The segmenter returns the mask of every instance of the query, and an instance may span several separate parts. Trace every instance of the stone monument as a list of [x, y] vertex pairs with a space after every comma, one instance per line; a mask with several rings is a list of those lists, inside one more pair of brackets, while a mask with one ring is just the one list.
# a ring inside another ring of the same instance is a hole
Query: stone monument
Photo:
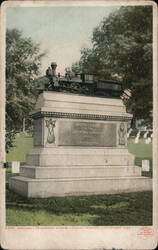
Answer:
[[127, 147], [127, 125], [133, 116], [127, 113], [124, 104], [120, 98], [105, 98], [79, 95], [49, 91], [45, 91], [39, 95], [34, 111], [30, 114], [34, 120], [34, 147], [31, 153], [27, 157], [27, 165], [20, 167], [20, 175], [9, 179], [9, 187], [16, 192], [27, 197], [40, 197], [69, 196], [116, 193], [143, 191], [152, 189], [152, 179], [141, 176], [141, 167], [134, 166], [134, 156], [129, 153]]

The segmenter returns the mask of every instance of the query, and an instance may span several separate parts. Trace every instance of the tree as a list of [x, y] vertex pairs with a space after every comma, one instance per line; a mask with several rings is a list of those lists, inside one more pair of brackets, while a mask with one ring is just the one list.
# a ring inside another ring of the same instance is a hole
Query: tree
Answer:
[[16, 29], [11, 30], [7, 30], [6, 35], [6, 146], [7, 152], [12, 145], [13, 147], [13, 140], [15, 133], [22, 128], [22, 124], [23, 118], [27, 117], [33, 106], [35, 102], [35, 98], [36, 94], [35, 90], [34, 79], [39, 73], [40, 64], [41, 60], [45, 53], [40, 53], [39, 44], [35, 44], [30, 38], [24, 38], [22, 32]]
[[135, 118], [144, 119], [148, 119], [151, 117], [152, 101], [152, 6], [127, 6], [121, 8], [110, 14], [108, 18], [104, 18], [102, 22], [93, 30], [92, 41], [93, 46], [92, 49], [81, 49], [81, 57], [78, 64], [81, 70], [85, 69], [87, 71], [100, 74], [105, 79], [117, 79], [122, 81], [124, 89], [130, 89], [130, 95], [126, 102], [127, 107], [131, 110]]

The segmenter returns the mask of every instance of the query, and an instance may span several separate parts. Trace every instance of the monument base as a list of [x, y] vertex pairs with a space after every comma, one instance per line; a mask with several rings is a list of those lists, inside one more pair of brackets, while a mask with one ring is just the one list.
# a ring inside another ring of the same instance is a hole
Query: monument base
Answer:
[[16, 192], [24, 196], [31, 198], [35, 197], [38, 198], [43, 198], [61, 196], [78, 196], [87, 195], [108, 194], [112, 194], [128, 192], [136, 192], [152, 190], [152, 183], [150, 178], [140, 176], [118, 177], [114, 177], [82, 178], [74, 178], [40, 179], [34, 179], [18, 176], [19, 177], [14, 177], [10, 179], [10, 188]]
[[146, 191], [152, 189], [152, 179], [141, 176], [141, 168], [134, 165], [134, 156], [128, 152], [127, 145], [127, 126], [132, 116], [127, 113], [124, 105], [121, 99], [116, 99], [80, 96], [71, 94], [49, 92], [43, 92], [39, 97], [36, 104], [35, 109], [32, 113], [32, 117], [34, 120], [34, 147], [26, 159], [27, 165], [20, 168], [20, 176], [10, 178], [9, 183], [9, 188], [24, 196], [31, 197], [35, 197], [72, 196], [103, 194], [110, 194], [126, 192]]
[[55, 147], [51, 148], [39, 148], [33, 149], [31, 153], [27, 157], [27, 163], [28, 165], [20, 167], [20, 176], [10, 178], [9, 183], [9, 188], [24, 196], [32, 198], [35, 197], [43, 198], [57, 196], [77, 196], [84, 195], [107, 194], [111, 194], [127, 192], [132, 192], [152, 190], [152, 179], [141, 176], [141, 167], [134, 166], [134, 157], [130, 154], [126, 148], [111, 148], [69, 147]]

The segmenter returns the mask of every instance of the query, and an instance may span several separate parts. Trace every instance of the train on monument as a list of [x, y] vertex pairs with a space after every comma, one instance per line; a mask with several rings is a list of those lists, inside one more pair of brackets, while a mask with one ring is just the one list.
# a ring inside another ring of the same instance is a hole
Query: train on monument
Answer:
[[61, 74], [59, 72], [57, 76], [56, 74], [56, 70], [57, 64], [54, 62], [52, 62], [50, 67], [46, 70], [45, 82], [44, 86], [38, 88], [39, 93], [43, 92], [44, 91], [52, 91], [63, 92], [72, 93], [91, 96], [108, 97], [116, 98], [120, 98], [123, 92], [122, 83], [117, 81], [111, 80], [104, 80], [98, 79], [98, 76], [94, 74], [89, 74], [85, 73], [75, 74], [75, 77], [70, 74], [66, 73], [64, 77], [59, 75]]

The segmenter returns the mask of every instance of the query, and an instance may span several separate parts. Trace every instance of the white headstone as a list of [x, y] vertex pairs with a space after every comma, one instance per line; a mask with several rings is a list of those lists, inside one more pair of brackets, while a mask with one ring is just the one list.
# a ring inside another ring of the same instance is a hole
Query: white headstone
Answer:
[[127, 136], [128, 139], [130, 134], [130, 133], [128, 131]]
[[151, 143], [151, 139], [152, 138], [148, 137], [147, 138], [145, 141], [146, 145], [147, 144]]
[[149, 160], [142, 160], [142, 171], [149, 171], [150, 169]]
[[140, 135], [140, 131], [138, 131], [138, 132], [135, 139], [134, 143], [137, 144], [138, 144]]
[[130, 128], [127, 134], [127, 138], [129, 138], [132, 131], [132, 128]]
[[135, 144], [138, 144], [139, 140], [139, 137], [136, 137], [134, 141]]
[[19, 173], [20, 171], [20, 162], [18, 161], [12, 161], [11, 166], [12, 173]]
[[147, 137], [148, 131], [144, 133], [144, 139], [148, 138]]
[[141, 137], [140, 136], [141, 131], [139, 130], [137, 134], [137, 137]]

